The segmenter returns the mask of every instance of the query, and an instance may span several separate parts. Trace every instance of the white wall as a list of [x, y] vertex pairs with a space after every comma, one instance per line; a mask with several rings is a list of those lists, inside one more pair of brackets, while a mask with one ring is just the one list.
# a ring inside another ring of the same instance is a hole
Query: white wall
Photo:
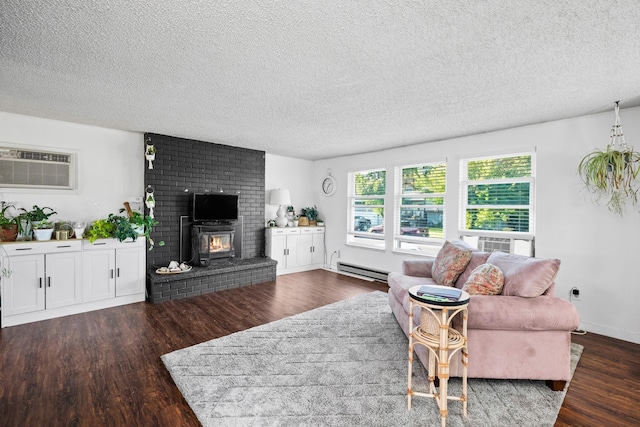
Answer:
[[59, 213], [52, 219], [74, 221], [81, 220], [90, 221], [106, 216], [110, 213], [117, 213], [125, 201], [130, 201], [133, 196], [144, 196], [144, 161], [143, 135], [139, 133], [129, 132], [0, 112], [0, 144], [7, 143], [30, 146], [74, 150], [78, 155], [78, 188], [74, 191], [52, 190], [33, 190], [0, 188], [0, 201], [17, 202], [18, 206], [30, 209], [34, 204], [51, 207]]
[[268, 220], [275, 219], [278, 206], [269, 204], [270, 191], [277, 188], [290, 189], [291, 199], [291, 205], [294, 206], [296, 213], [299, 214], [301, 208], [312, 206], [315, 204], [314, 199], [314, 184], [312, 180], [313, 162], [308, 160], [304, 160], [274, 155], [266, 154], [265, 161], [265, 224]]
[[[538, 153], [536, 250], [539, 257], [556, 257], [563, 261], [557, 280], [558, 295], [567, 299], [570, 287], [577, 286], [581, 291], [581, 299], [575, 303], [582, 317], [581, 327], [586, 330], [634, 342], [640, 343], [640, 312], [635, 305], [640, 298], [640, 279], [633, 268], [637, 262], [637, 243], [640, 239], [639, 213], [633, 212], [622, 218], [601, 207], [593, 205], [583, 191], [576, 169], [580, 158], [595, 147], [605, 148], [614, 118], [613, 112], [601, 114], [362, 155], [345, 157], [314, 162], [266, 154], [265, 198], [273, 188], [289, 188], [296, 211], [317, 203], [320, 215], [327, 223], [327, 254], [340, 249], [341, 260], [387, 270], [398, 270], [405, 255], [346, 246], [347, 212], [347, 172], [383, 166], [391, 168], [396, 165], [447, 158], [449, 162], [449, 189], [447, 222], [455, 224], [458, 204], [457, 163], [460, 157], [536, 147]], [[91, 220], [118, 212], [124, 201], [144, 194], [143, 134], [24, 116], [0, 112], [0, 142], [76, 150], [79, 158], [79, 186], [75, 192], [0, 189], [0, 200], [15, 201], [27, 209], [33, 205], [50, 206], [59, 212], [57, 218], [63, 220]], [[622, 123], [628, 143], [640, 148], [640, 108], [621, 110]], [[332, 197], [320, 195], [320, 181], [330, 168], [339, 188]], [[265, 219], [274, 218], [277, 207], [267, 206]], [[452, 240], [456, 235], [454, 226], [446, 237]]]
[[[605, 148], [614, 118], [613, 107], [611, 112], [565, 120], [367, 154], [317, 161], [314, 165], [314, 189], [319, 211], [325, 217], [327, 254], [340, 249], [342, 261], [389, 271], [398, 271], [406, 255], [355, 247], [346, 245], [347, 213], [347, 172], [386, 166], [391, 172], [396, 165], [413, 164], [423, 161], [448, 160], [447, 238], [456, 239], [456, 224], [459, 201], [458, 174], [458, 161], [461, 157], [535, 148], [537, 152], [537, 207], [536, 256], [560, 258], [562, 264], [556, 281], [558, 296], [568, 299], [569, 290], [576, 285], [581, 291], [580, 300], [574, 302], [582, 317], [581, 328], [596, 333], [640, 343], [640, 310], [636, 307], [640, 298], [640, 277], [634, 267], [638, 264], [640, 236], [640, 213], [632, 210], [622, 218], [603, 207], [594, 205], [583, 189], [576, 169], [582, 156], [596, 147]], [[628, 143], [640, 149], [640, 107], [621, 111], [622, 126]], [[328, 167], [337, 180], [338, 190], [332, 197], [323, 197], [317, 188]], [[393, 188], [393, 178], [389, 172], [387, 188]], [[387, 247], [392, 246], [389, 235]]]

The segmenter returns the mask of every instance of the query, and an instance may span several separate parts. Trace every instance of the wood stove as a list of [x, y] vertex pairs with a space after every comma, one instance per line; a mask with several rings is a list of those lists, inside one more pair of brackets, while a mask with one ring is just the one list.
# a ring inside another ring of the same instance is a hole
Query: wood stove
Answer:
[[194, 260], [202, 266], [208, 266], [212, 260], [234, 258], [236, 253], [235, 248], [235, 227], [229, 223], [222, 225], [194, 225], [192, 228], [192, 240], [193, 250], [196, 257]]

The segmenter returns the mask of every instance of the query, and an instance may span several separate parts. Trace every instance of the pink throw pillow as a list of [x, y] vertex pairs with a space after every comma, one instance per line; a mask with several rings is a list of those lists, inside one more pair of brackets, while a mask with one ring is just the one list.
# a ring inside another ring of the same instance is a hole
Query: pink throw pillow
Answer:
[[551, 285], [554, 281], [560, 265], [560, 260], [556, 259], [545, 259], [528, 257], [520, 255], [503, 253], [504, 252], [493, 252], [486, 261], [500, 268], [504, 276], [504, 285], [502, 294], [507, 296], [536, 297], [542, 295]]
[[463, 248], [446, 241], [437, 256], [433, 264], [432, 273], [432, 277], [438, 285], [449, 286], [453, 286], [457, 278], [466, 268], [471, 258], [472, 252], [470, 249]]
[[502, 271], [494, 265], [486, 263], [475, 268], [471, 273], [468, 279], [463, 286], [463, 290], [467, 292], [471, 295], [497, 295], [501, 293], [504, 285], [504, 277]]

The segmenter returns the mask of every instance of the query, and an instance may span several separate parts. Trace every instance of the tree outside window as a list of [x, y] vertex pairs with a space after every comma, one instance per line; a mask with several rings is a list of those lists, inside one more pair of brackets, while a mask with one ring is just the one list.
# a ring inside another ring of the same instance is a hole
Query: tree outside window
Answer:
[[395, 249], [405, 252], [417, 252], [429, 254], [441, 246], [444, 235], [444, 219], [446, 188], [446, 162], [437, 162], [396, 168], [396, 180], [399, 184], [396, 191], [396, 209], [394, 233]]
[[464, 223], [460, 225], [463, 230], [477, 230], [533, 234], [533, 217], [534, 199], [533, 195], [534, 175], [534, 153], [508, 156], [474, 159], [469, 159], [461, 161], [461, 177], [462, 183], [464, 215]]
[[384, 227], [386, 184], [386, 171], [382, 169], [355, 172], [349, 173], [350, 197], [350, 215], [351, 219], [348, 232], [348, 243], [380, 248], [384, 249]]

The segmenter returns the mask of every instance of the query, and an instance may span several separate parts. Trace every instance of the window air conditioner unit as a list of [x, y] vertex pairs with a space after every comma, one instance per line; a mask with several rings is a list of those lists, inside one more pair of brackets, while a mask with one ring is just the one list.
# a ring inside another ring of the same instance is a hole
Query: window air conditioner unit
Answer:
[[73, 190], [76, 185], [75, 175], [76, 166], [74, 153], [65, 152], [44, 151], [11, 147], [0, 147], [0, 187], [9, 188], [31, 188]]
[[461, 239], [467, 243], [478, 248], [481, 251], [488, 252], [501, 251], [499, 252], [512, 253], [527, 256], [534, 256], [535, 252], [533, 239], [527, 239], [511, 237], [503, 237], [476, 235], [462, 235]]

